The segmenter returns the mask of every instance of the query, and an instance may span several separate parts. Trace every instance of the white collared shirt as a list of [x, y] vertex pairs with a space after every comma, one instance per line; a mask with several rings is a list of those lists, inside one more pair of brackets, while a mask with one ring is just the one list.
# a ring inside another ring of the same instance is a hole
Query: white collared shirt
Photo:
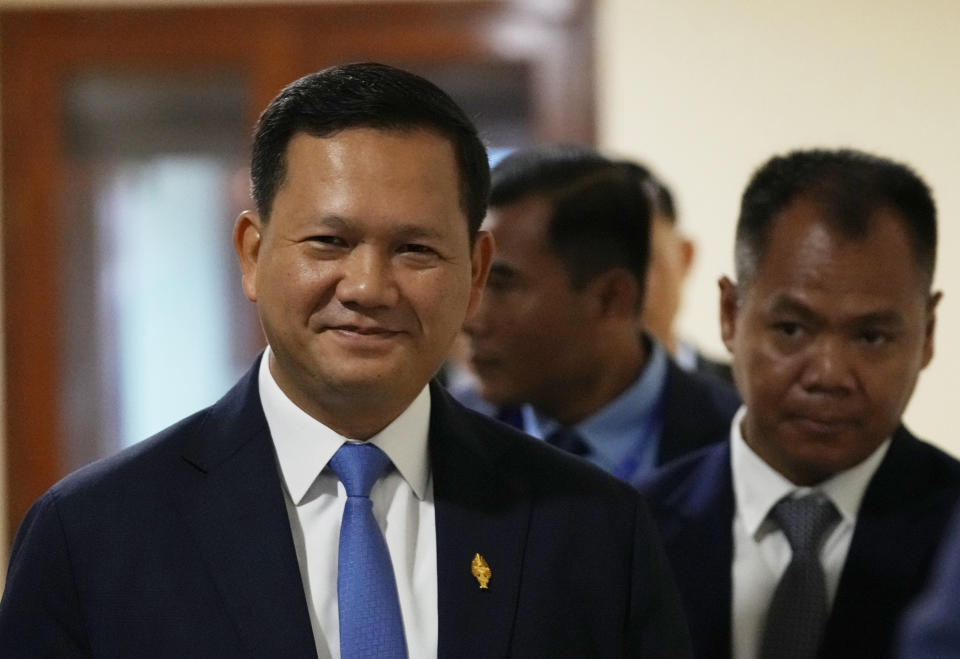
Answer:
[[861, 463], [813, 487], [798, 487], [767, 464], [745, 443], [741, 431], [741, 424], [747, 409], [742, 406], [733, 419], [731, 430], [731, 463], [735, 504], [733, 524], [732, 603], [732, 656], [736, 659], [752, 659], [757, 656], [767, 611], [777, 584], [790, 561], [792, 554], [788, 541], [776, 524], [767, 517], [772, 507], [782, 498], [790, 494], [803, 495], [817, 490], [829, 498], [836, 507], [842, 519], [827, 536], [820, 552], [826, 579], [828, 606], [832, 606], [845, 560], [850, 547], [859, 508], [868, 485], [884, 457], [890, 442], [889, 438]]
[[[260, 398], [277, 453], [287, 509], [319, 659], [340, 657], [337, 588], [339, 530], [346, 498], [346, 490], [326, 464], [346, 439], [301, 410], [280, 389], [269, 370], [270, 348], [266, 348], [259, 371]], [[385, 536], [394, 568], [409, 657], [436, 657], [438, 632], [436, 539], [433, 491], [427, 445], [431, 400], [428, 386], [424, 388], [411, 405], [385, 429], [369, 440], [387, 454], [396, 468], [374, 485], [371, 494], [375, 516]]]

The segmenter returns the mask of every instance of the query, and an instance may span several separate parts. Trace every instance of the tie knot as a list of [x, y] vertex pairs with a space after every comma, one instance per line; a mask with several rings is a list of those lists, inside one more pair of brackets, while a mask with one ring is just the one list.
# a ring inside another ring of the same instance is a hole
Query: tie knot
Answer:
[[840, 520], [840, 515], [831, 500], [818, 492], [797, 498], [788, 496], [780, 500], [771, 511], [771, 515], [786, 536], [794, 555], [810, 555], [818, 552], [827, 532]]
[[545, 439], [546, 442], [563, 450], [578, 456], [585, 456], [590, 453], [590, 449], [584, 440], [574, 429], [570, 428], [561, 427], [550, 433]]
[[348, 497], [369, 497], [373, 485], [388, 469], [392, 464], [389, 457], [377, 446], [366, 443], [360, 444], [344, 443], [330, 460], [330, 466], [344, 485], [347, 492]]

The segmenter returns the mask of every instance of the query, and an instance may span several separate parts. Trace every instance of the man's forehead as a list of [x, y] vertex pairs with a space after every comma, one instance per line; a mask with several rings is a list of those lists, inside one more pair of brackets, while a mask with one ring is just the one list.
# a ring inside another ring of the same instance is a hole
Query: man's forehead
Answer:
[[827, 266], [839, 259], [859, 260], [865, 258], [887, 258], [873, 262], [871, 270], [882, 271], [881, 265], [917, 267], [913, 246], [904, 220], [898, 213], [881, 208], [864, 223], [847, 222], [824, 213], [814, 201], [798, 201], [780, 212], [771, 224], [759, 257], [758, 269], [783, 270], [784, 264], [807, 268], [820, 259]]
[[809, 193], [797, 195], [772, 217], [767, 228], [765, 242], [767, 251], [776, 238], [791, 240], [797, 235], [810, 236], [815, 235], [820, 240], [840, 243], [861, 244], [875, 242], [879, 239], [901, 243], [908, 245], [910, 234], [909, 226], [911, 221], [898, 210], [879, 200], [871, 203], [867, 200], [863, 200], [859, 208], [847, 209], [840, 205], [831, 204]]
[[886, 299], [839, 300], [831, 295], [811, 295], [800, 292], [781, 291], [769, 297], [764, 305], [764, 311], [775, 316], [786, 316], [814, 322], [832, 322], [840, 324], [873, 325], [890, 325], [901, 324], [905, 321], [903, 311], [897, 307], [889, 305]]

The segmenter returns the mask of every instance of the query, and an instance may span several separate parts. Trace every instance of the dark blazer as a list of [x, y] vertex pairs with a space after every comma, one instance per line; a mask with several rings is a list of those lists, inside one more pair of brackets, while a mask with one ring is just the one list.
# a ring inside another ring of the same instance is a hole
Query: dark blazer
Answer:
[[711, 375], [720, 379], [731, 385], [734, 384], [732, 372], [732, 367], [730, 363], [713, 359], [698, 351], [696, 354], [694, 369], [698, 372]]
[[[934, 447], [913, 437], [903, 426], [894, 435], [888, 451], [865, 492], [821, 648], [821, 657], [884, 657], [892, 654], [897, 623], [908, 604], [922, 588], [960, 492], [960, 462]], [[729, 657], [731, 648], [731, 567], [733, 550], [732, 523], [735, 508], [728, 441], [692, 454], [661, 471], [640, 488], [647, 496], [660, 528], [689, 622], [696, 657]]]
[[[259, 400], [256, 365], [222, 400], [139, 445], [71, 475], [51, 489], [31, 509], [16, 538], [0, 612], [0, 656], [209, 657], [314, 657], [315, 647], [272, 442]], [[429, 447], [434, 482], [438, 565], [439, 657], [567, 657], [686, 656], [688, 641], [677, 596], [648, 510], [634, 490], [586, 464], [459, 406], [433, 384]], [[481, 590], [469, 567], [478, 551], [493, 571], [488, 590]]]
[[731, 421], [741, 403], [736, 391], [730, 384], [715, 377], [702, 373], [685, 371], [671, 358], [668, 363], [663, 405], [663, 425], [656, 463], [661, 466], [682, 456], [729, 437]]

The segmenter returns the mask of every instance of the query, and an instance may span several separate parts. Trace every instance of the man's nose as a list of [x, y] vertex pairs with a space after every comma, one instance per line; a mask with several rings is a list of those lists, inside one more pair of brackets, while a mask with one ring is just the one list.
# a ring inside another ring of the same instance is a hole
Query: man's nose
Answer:
[[379, 307], [395, 305], [398, 299], [398, 290], [393, 266], [388, 255], [381, 254], [374, 247], [361, 245], [355, 248], [341, 262], [341, 271], [337, 289], [337, 297], [344, 306], [353, 305], [364, 307]]
[[803, 386], [809, 391], [824, 393], [845, 393], [851, 391], [856, 385], [856, 375], [854, 365], [854, 356], [842, 337], [827, 335], [819, 337], [810, 345], [802, 377]]

